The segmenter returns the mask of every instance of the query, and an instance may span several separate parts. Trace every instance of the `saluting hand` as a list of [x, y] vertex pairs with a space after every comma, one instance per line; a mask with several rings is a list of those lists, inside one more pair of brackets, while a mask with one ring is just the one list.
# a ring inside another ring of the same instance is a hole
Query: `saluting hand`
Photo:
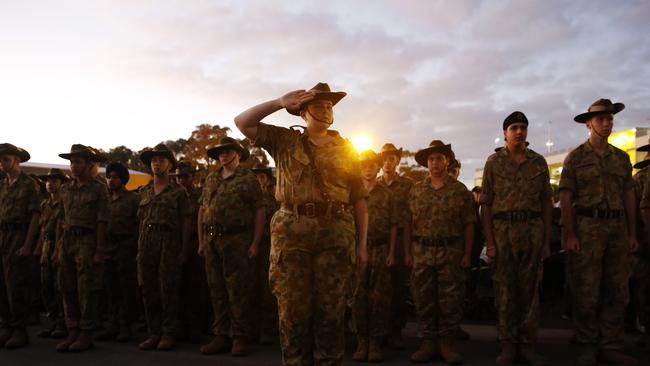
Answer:
[[314, 99], [315, 93], [310, 91], [300, 90], [296, 90], [290, 92], [286, 94], [280, 98], [280, 102], [283, 107], [289, 110], [297, 110], [303, 103], [308, 102]]

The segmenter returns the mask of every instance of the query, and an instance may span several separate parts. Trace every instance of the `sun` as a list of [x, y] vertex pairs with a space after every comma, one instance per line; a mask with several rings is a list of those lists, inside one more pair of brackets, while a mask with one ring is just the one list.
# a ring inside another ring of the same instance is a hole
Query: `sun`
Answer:
[[370, 149], [371, 145], [371, 140], [368, 136], [364, 135], [359, 135], [354, 137], [350, 140], [355, 148], [359, 153], [365, 150]]

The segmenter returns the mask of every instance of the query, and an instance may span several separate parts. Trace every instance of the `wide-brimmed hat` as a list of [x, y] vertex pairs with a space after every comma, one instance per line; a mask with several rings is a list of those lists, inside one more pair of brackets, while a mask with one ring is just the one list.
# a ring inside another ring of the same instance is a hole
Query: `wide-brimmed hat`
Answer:
[[578, 115], [574, 117], [574, 121], [580, 123], [585, 123], [592, 117], [599, 114], [615, 114], [623, 110], [626, 106], [622, 103], [614, 103], [609, 99], [603, 99], [601, 98], [596, 101], [589, 107], [587, 112]]
[[639, 170], [644, 168], [648, 166], [650, 166], [650, 155], [646, 157], [646, 159], [636, 163], [637, 164], [634, 164], [633, 168]]
[[140, 155], [140, 160], [148, 167], [150, 167], [151, 161], [154, 156], [162, 156], [166, 158], [170, 161], [172, 166], [170, 170], [176, 170], [177, 162], [173, 152], [163, 143], [157, 145], [152, 149], [143, 151]]
[[8, 154], [16, 156], [19, 158], [21, 162], [24, 162], [28, 161], [31, 157], [29, 153], [25, 150], [14, 145], [9, 143], [1, 143], [0, 146], [0, 154]]
[[[308, 90], [315, 93], [314, 99], [311, 101], [318, 100], [327, 100], [331, 101], [333, 105], [336, 105], [341, 99], [347, 95], [346, 93], [341, 91], [337, 92], [332, 92], [328, 84], [320, 82]], [[302, 109], [305, 104], [306, 103], [302, 103], [297, 109], [287, 109], [287, 112], [293, 115], [299, 116]]]
[[255, 164], [251, 170], [255, 173], [261, 173], [266, 174], [272, 181], [274, 178], [272, 168], [265, 165], [259, 162]]
[[381, 161], [381, 156], [370, 149], [366, 149], [361, 152], [359, 156], [359, 159], [361, 163], [368, 163], [373, 162], [380, 163]]
[[171, 174], [169, 175], [174, 176], [185, 176], [194, 175], [196, 171], [195, 166], [192, 164], [186, 161], [181, 161], [180, 163], [179, 161], [176, 170]]
[[221, 139], [218, 145], [211, 148], [207, 151], [208, 156], [214, 159], [218, 159], [221, 152], [227, 150], [232, 150], [236, 151], [240, 153], [240, 161], [245, 161], [250, 156], [250, 152], [245, 148], [235, 139], [231, 137], [226, 136]]
[[58, 168], [50, 168], [47, 174], [41, 175], [38, 176], [38, 179], [42, 181], [46, 181], [50, 178], [57, 178], [64, 182], [68, 181], [69, 177], [65, 172]]
[[382, 156], [390, 154], [394, 154], [401, 158], [403, 150], [402, 148], [398, 149], [396, 148], [394, 144], [390, 143], [386, 143], [381, 147], [380, 151], [380, 155]]
[[428, 158], [432, 153], [437, 152], [441, 153], [448, 157], [450, 164], [455, 159], [455, 155], [451, 148], [451, 144], [445, 144], [439, 140], [433, 140], [427, 148], [422, 149], [417, 152], [415, 156], [415, 160], [422, 166], [426, 167], [428, 166], [427, 162]]
[[108, 155], [97, 149], [91, 146], [88, 146], [95, 155], [95, 162], [104, 163], [108, 161]]
[[93, 162], [100, 162], [100, 158], [93, 148], [80, 144], [73, 144], [70, 149], [70, 153], [63, 153], [58, 155], [62, 158], [69, 160], [74, 157], [80, 157]]
[[130, 178], [130, 175], [127, 167], [121, 163], [117, 162], [111, 162], [106, 166], [105, 171], [107, 177], [111, 172], [115, 172], [118, 176], [123, 185], [127, 184]]

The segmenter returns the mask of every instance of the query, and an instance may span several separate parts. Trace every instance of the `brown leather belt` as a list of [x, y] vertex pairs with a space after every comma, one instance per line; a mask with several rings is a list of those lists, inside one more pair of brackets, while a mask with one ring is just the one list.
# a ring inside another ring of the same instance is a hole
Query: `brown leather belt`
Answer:
[[621, 210], [597, 209], [591, 208], [575, 208], [576, 215], [586, 217], [602, 219], [618, 219], [623, 217], [623, 211]]
[[335, 216], [340, 216], [348, 212], [347, 205], [340, 202], [312, 202], [314, 203], [293, 204], [283, 203], [282, 208], [287, 211], [294, 213], [296, 213], [301, 216], [312, 217], [322, 217], [330, 215]]

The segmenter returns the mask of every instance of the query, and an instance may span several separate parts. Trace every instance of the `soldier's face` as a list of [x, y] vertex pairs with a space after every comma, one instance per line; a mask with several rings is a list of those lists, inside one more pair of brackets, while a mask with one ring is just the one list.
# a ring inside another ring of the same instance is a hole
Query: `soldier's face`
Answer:
[[327, 100], [315, 100], [310, 102], [306, 107], [301, 113], [302, 118], [306, 121], [308, 127], [318, 127], [327, 129], [333, 121], [333, 105], [331, 101]]
[[110, 173], [106, 175], [106, 182], [108, 186], [111, 191], [119, 190], [123, 185], [123, 184], [120, 178], [116, 172], [110, 172]]
[[90, 172], [92, 168], [93, 163], [86, 159], [81, 157], [70, 157], [70, 169], [73, 176], [77, 178], [86, 176], [90, 176]]
[[400, 159], [397, 155], [391, 153], [383, 156], [383, 160], [382, 169], [385, 172], [391, 172], [395, 171], [396, 168], [399, 163]]
[[161, 175], [167, 173], [171, 167], [171, 163], [167, 158], [163, 156], [158, 155], [152, 157], [150, 165], [151, 165], [151, 169], [154, 175]]
[[504, 137], [506, 141], [516, 143], [525, 143], [527, 138], [527, 125], [524, 123], [515, 123], [508, 126], [508, 127], [504, 132]]
[[434, 152], [428, 156], [427, 163], [428, 169], [431, 174], [436, 175], [440, 175], [447, 174], [448, 164], [449, 166], [449, 161], [447, 157], [442, 153]]
[[19, 158], [13, 155], [9, 154], [4, 154], [0, 155], [0, 167], [3, 171], [7, 173], [12, 171], [19, 162]]
[[373, 161], [368, 161], [370, 162], [362, 162], [361, 165], [361, 171], [363, 179], [367, 180], [371, 180], [376, 178], [379, 171], [379, 165], [378, 163]]
[[227, 165], [233, 162], [239, 163], [239, 154], [237, 151], [233, 150], [223, 150], [219, 155], [219, 160], [222, 165]]
[[613, 127], [613, 114], [601, 114], [592, 117], [591, 119], [587, 121], [586, 125], [590, 132], [594, 132], [595, 131], [598, 135], [606, 137], [610, 135]]
[[193, 180], [194, 176], [189, 174], [181, 174], [176, 177], [177, 183], [184, 186], [185, 187], [191, 187], [193, 183]]
[[46, 191], [51, 194], [57, 192], [60, 188], [62, 184], [61, 179], [55, 177], [51, 177], [47, 179], [46, 184]]
[[266, 188], [266, 185], [267, 187], [269, 181], [269, 177], [264, 173], [256, 173], [257, 178], [259, 183], [262, 188]]

